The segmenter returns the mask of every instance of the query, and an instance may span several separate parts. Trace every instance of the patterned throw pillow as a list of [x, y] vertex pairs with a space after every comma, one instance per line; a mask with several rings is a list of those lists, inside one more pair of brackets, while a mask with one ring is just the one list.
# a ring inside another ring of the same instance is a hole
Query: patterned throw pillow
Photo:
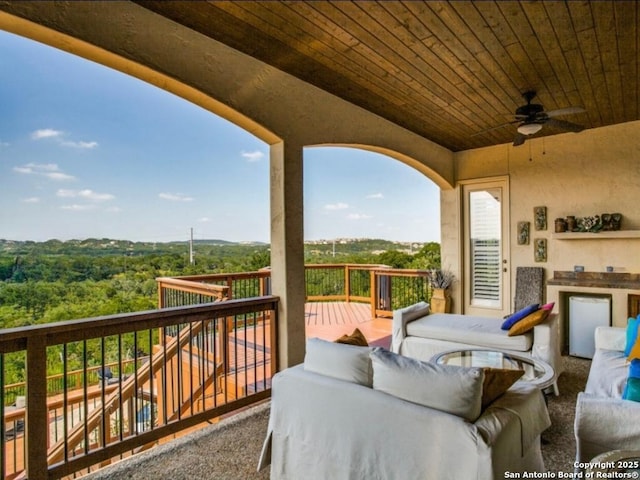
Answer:
[[347, 335], [345, 334], [335, 340], [336, 343], [340, 343], [358, 346], [362, 346], [367, 347], [368, 343], [363, 333], [357, 328], [350, 334], [352, 335]]
[[506, 318], [501, 327], [502, 330], [509, 330], [515, 323], [524, 318], [530, 314], [538, 310], [540, 306], [537, 304], [531, 304]]
[[484, 376], [482, 396], [482, 410], [483, 410], [504, 393], [524, 374], [524, 370], [514, 370], [485, 367], [484, 370]]
[[517, 322], [509, 329], [508, 336], [512, 336], [524, 334], [532, 329], [537, 325], [545, 321], [548, 317], [551, 310], [541, 309], [532, 313], [521, 320]]

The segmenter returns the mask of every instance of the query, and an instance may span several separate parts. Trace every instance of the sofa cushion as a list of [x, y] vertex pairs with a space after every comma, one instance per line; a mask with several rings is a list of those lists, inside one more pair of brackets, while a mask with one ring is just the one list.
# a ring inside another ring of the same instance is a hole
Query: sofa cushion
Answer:
[[509, 336], [520, 335], [525, 333], [533, 329], [537, 325], [543, 322], [549, 316], [550, 310], [543, 309], [539, 309], [522, 319], [517, 322], [509, 329], [508, 334]]
[[370, 354], [373, 366], [373, 388], [404, 400], [452, 414], [463, 418], [469, 421], [475, 421], [481, 413], [481, 400], [484, 375], [483, 368], [469, 368], [429, 363], [396, 354], [385, 349], [379, 347], [373, 349]]
[[631, 317], [627, 319], [626, 336], [626, 341], [625, 348], [624, 352], [626, 356], [630, 356], [633, 348], [637, 341], [638, 335], [638, 331], [640, 324], [640, 315], [636, 318]]
[[373, 378], [371, 362], [369, 355], [371, 348], [332, 342], [316, 338], [309, 338], [306, 343], [306, 352], [304, 362], [304, 370], [370, 387], [373, 385]]
[[637, 402], [640, 402], [640, 359], [635, 358], [629, 362], [627, 381], [621, 397], [625, 400], [629, 400]]
[[523, 335], [509, 337], [506, 331], [501, 330], [501, 319], [455, 314], [431, 314], [406, 324], [407, 336], [413, 336], [453, 342], [465, 344], [492, 349], [503, 350], [521, 351], [525, 352], [531, 349], [533, 338], [532, 332], [528, 332]]
[[524, 374], [524, 370], [517, 370], [484, 367], [484, 377], [482, 393], [482, 410], [483, 410], [503, 394]]
[[552, 311], [555, 305], [555, 302], [550, 302], [546, 304], [545, 304], [540, 307], [540, 309], [547, 310], [550, 312]]
[[365, 347], [369, 345], [363, 333], [356, 327], [353, 332], [349, 335], [345, 334], [335, 340], [336, 343], [340, 343], [358, 346], [363, 346]]
[[508, 330], [517, 322], [523, 319], [540, 308], [540, 304], [531, 304], [512, 314], [505, 319], [501, 327], [502, 330]]
[[622, 351], [600, 349], [596, 349], [592, 360], [588, 378], [585, 388], [585, 393], [598, 397], [612, 398], [621, 399], [628, 372], [628, 365], [626, 357]]

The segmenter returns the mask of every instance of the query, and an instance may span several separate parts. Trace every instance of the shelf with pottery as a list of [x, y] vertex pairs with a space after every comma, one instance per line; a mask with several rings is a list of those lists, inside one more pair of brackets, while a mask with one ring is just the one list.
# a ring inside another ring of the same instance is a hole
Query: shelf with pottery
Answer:
[[576, 240], [599, 239], [627, 239], [640, 238], [640, 230], [616, 230], [614, 231], [601, 231], [596, 233], [588, 232], [572, 232], [552, 233], [552, 238], [562, 240]]

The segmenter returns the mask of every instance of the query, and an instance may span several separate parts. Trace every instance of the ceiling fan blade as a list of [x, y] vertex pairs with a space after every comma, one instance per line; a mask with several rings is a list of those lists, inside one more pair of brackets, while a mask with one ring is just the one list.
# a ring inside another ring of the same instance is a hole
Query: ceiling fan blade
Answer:
[[568, 107], [565, 108], [544, 112], [547, 117], [552, 117], [581, 113], [587, 112], [584, 108], [580, 107]]
[[574, 132], [579, 132], [584, 130], [584, 126], [563, 120], [551, 118], [546, 121], [546, 125], [562, 129], [567, 131]]
[[515, 137], [513, 142], [513, 146], [518, 146], [524, 144], [526, 137], [525, 135], [518, 133], [517, 133]]
[[514, 123], [519, 123], [519, 119], [518, 121], [514, 121], [506, 123], [493, 127], [477, 132], [471, 135], [471, 137], [479, 135], [496, 130], [510, 125]]

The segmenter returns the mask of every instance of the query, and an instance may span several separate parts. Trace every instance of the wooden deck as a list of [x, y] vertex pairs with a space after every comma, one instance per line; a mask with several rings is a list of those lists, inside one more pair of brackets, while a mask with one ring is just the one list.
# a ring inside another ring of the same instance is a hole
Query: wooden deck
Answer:
[[381, 346], [389, 349], [391, 337], [391, 318], [372, 318], [370, 304], [346, 302], [313, 302], [305, 304], [306, 338], [316, 337], [332, 341], [344, 334], [351, 334], [356, 327], [363, 333], [370, 345]]
[[[230, 334], [229, 339], [229, 362], [227, 374], [223, 380], [225, 389], [207, 401], [221, 405], [231, 398], [236, 398], [263, 389], [270, 384], [271, 368], [271, 349], [267, 342], [270, 337], [270, 325], [263, 323], [246, 329], [241, 329]], [[310, 302], [305, 305], [306, 338], [316, 337], [332, 341], [345, 334], [351, 334], [355, 328], [359, 328], [371, 346], [389, 347], [391, 338], [391, 318], [372, 318], [370, 304], [339, 302]], [[22, 432], [5, 442], [6, 478], [13, 478], [22, 471], [24, 454], [23, 447], [24, 436]], [[48, 399], [50, 414], [58, 411], [61, 395]], [[160, 443], [198, 429], [201, 426], [194, 426], [160, 440]], [[103, 390], [98, 384], [90, 388], [91, 397], [96, 395], [98, 400]], [[52, 433], [51, 445], [56, 444], [62, 434]], [[85, 394], [81, 391], [71, 391], [71, 399]], [[186, 372], [195, 362], [184, 359]], [[6, 428], [10, 428], [14, 421], [5, 417]], [[115, 391], [116, 386], [112, 385], [105, 391], [110, 394]], [[19, 419], [24, 419], [24, 408], [21, 408]], [[53, 416], [52, 426], [58, 421]]]

